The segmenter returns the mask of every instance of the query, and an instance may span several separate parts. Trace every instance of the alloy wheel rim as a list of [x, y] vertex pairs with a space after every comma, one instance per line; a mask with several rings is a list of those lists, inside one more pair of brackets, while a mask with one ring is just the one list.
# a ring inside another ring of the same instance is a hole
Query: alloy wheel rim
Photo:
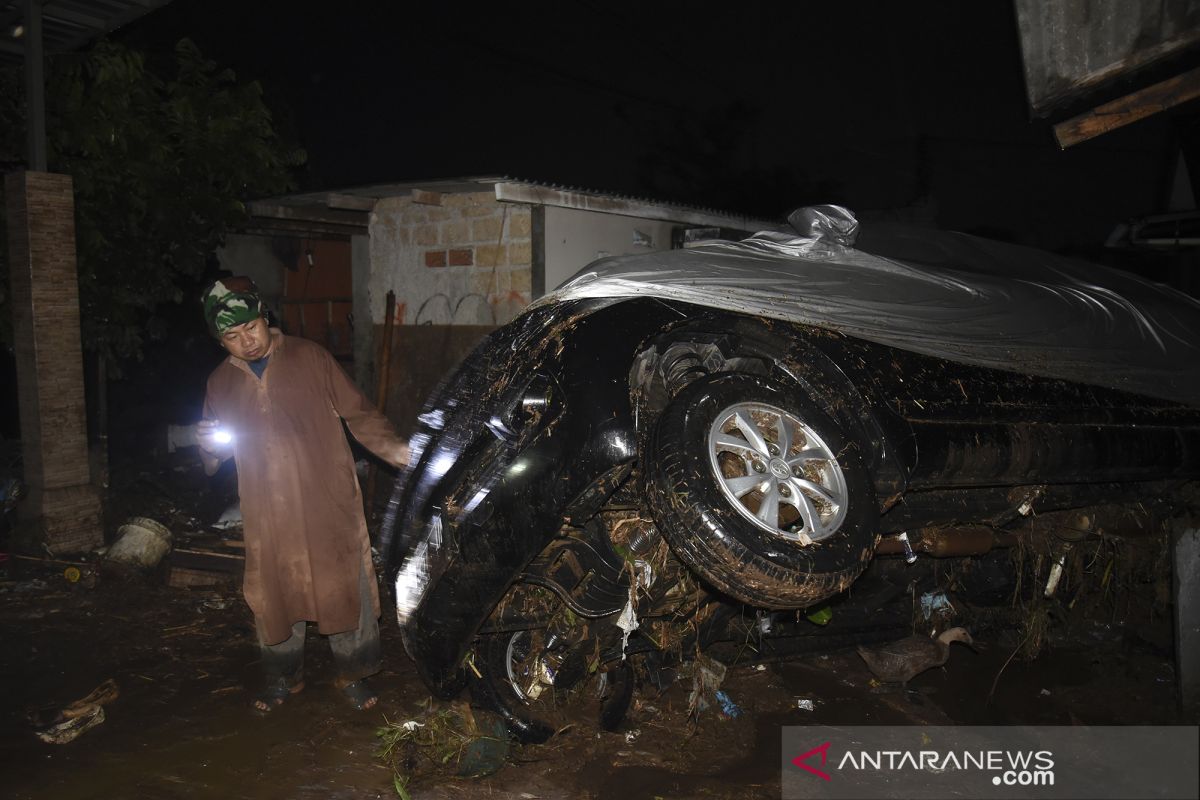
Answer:
[[757, 526], [782, 539], [803, 544], [820, 541], [836, 534], [845, 518], [848, 502], [845, 477], [835, 454], [817, 432], [793, 413], [766, 403], [746, 402], [728, 406], [717, 415], [709, 431], [707, 444], [710, 466], [723, 495], [738, 513]]

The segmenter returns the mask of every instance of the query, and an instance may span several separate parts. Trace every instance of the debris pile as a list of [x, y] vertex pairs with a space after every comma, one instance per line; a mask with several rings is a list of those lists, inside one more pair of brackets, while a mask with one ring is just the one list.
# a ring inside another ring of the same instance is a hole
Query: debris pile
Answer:
[[115, 681], [109, 678], [86, 696], [61, 708], [45, 708], [30, 712], [27, 718], [34, 729], [35, 735], [44, 742], [54, 744], [63, 744], [71, 742], [87, 731], [97, 726], [105, 721], [104, 706], [113, 701], [119, 696], [119, 690]]

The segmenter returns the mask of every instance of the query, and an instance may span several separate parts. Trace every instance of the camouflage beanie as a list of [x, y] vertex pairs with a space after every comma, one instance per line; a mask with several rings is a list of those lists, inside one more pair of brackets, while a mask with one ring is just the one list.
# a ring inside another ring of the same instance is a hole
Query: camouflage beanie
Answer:
[[236, 276], [216, 281], [206, 289], [202, 296], [204, 315], [210, 331], [214, 337], [218, 338], [232, 327], [251, 322], [262, 316], [262, 306], [256, 285], [249, 278], [242, 276]]

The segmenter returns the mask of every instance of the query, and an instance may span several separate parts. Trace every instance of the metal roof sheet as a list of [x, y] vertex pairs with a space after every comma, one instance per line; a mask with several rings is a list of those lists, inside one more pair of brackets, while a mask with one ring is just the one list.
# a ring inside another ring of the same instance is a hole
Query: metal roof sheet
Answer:
[[[70, 52], [82, 46], [92, 39], [121, 27], [149, 12], [165, 5], [171, 0], [43, 0], [42, 5], [42, 27], [45, 53]], [[24, 45], [18, 32], [23, 34], [25, 3], [21, 0], [0, 0], [0, 61], [20, 62], [24, 55]]]

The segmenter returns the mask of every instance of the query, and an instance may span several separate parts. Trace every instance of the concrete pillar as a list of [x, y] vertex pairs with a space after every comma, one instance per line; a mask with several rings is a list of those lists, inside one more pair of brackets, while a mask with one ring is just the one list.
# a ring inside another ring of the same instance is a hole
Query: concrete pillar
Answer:
[[1181, 696], [1181, 702], [1186, 721], [1195, 725], [1200, 719], [1200, 527], [1184, 527], [1176, 533], [1174, 544], [1174, 579], [1177, 667]]
[[7, 174], [5, 187], [9, 250], [10, 279], [24, 473], [30, 491], [23, 513], [39, 519], [45, 542], [53, 553], [81, 552], [103, 544], [100, 491], [90, 483], [75, 244], [72, 179], [65, 175], [27, 171]]

